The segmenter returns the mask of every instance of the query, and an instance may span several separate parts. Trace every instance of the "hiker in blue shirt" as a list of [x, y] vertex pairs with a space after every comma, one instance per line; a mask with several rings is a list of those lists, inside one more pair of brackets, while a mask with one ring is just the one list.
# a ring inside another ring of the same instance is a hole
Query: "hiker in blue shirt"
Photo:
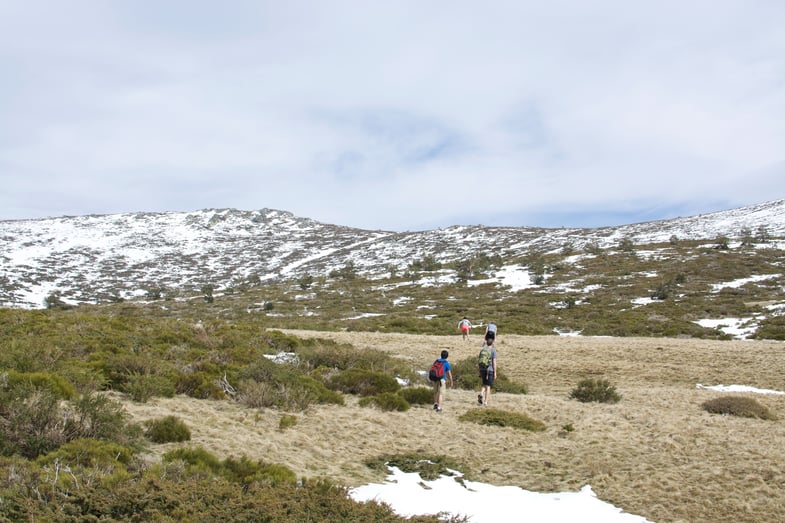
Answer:
[[434, 410], [438, 412], [442, 411], [442, 404], [444, 396], [444, 390], [447, 386], [447, 378], [449, 378], [449, 386], [453, 387], [453, 381], [450, 364], [447, 360], [449, 355], [447, 350], [441, 350], [441, 356], [435, 363], [441, 362], [443, 370], [443, 373], [439, 380], [432, 380], [434, 391]]

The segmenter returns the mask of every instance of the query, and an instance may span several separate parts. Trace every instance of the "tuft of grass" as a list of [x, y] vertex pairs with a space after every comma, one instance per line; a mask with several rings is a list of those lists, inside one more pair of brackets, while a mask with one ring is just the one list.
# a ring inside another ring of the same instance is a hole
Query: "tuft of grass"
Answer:
[[710, 413], [760, 419], [765, 420], [774, 420], [778, 418], [766, 407], [753, 398], [741, 396], [722, 396], [702, 403], [703, 409]]
[[600, 379], [584, 379], [579, 382], [576, 388], [571, 391], [569, 397], [585, 403], [593, 402], [606, 403], [616, 403], [621, 400], [621, 395], [617, 392], [615, 387], [608, 380]]
[[524, 414], [511, 412], [490, 408], [476, 408], [468, 411], [457, 419], [461, 421], [471, 422], [491, 426], [508, 427], [536, 432], [543, 431], [546, 429], [545, 424]]
[[284, 430], [291, 427], [295, 426], [297, 422], [297, 417], [293, 415], [289, 414], [285, 414], [281, 416], [279, 423], [279, 430]]

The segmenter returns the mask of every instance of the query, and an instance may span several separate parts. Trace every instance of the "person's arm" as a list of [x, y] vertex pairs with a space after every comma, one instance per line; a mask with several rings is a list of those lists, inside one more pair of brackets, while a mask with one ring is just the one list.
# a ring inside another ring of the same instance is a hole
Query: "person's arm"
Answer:
[[447, 375], [449, 379], [449, 387], [453, 388], [453, 380], [451, 370], [447, 370]]

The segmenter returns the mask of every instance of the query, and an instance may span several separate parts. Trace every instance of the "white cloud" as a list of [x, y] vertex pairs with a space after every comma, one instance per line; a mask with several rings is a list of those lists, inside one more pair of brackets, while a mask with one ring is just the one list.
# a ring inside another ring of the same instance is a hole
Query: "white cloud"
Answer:
[[785, 6], [778, 2], [741, 3], [736, 1], [641, 4], [608, 0], [589, 4], [498, 1], [478, 7], [472, 2], [308, 2], [292, 5], [269, 2], [133, 4], [110, 4], [86, 0], [63, 5], [10, 0], [0, 7], [0, 110], [5, 117], [0, 122], [0, 219], [143, 210], [189, 210], [206, 207], [279, 208], [324, 221], [369, 228], [408, 229], [471, 223], [518, 225], [582, 225], [591, 213], [618, 220], [693, 214], [769, 200], [785, 193], [785, 39], [782, 34]]

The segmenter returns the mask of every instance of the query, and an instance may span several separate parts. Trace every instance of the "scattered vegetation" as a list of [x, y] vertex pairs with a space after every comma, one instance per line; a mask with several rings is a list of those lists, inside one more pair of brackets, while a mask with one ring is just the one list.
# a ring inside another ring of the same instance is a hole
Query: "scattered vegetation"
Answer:
[[621, 400], [621, 395], [616, 391], [616, 387], [607, 380], [603, 379], [585, 379], [580, 381], [576, 387], [570, 392], [569, 397], [585, 403], [593, 402], [604, 403], [616, 403]]
[[760, 419], [765, 420], [775, 420], [776, 416], [766, 407], [753, 398], [742, 396], [722, 396], [707, 401], [703, 403], [703, 409], [710, 413]]
[[406, 473], [417, 473], [425, 480], [431, 481], [437, 479], [441, 476], [454, 476], [452, 470], [459, 470], [469, 479], [472, 475], [470, 467], [444, 455], [423, 455], [415, 453], [406, 453], [408, 454], [382, 455], [364, 462], [369, 468], [386, 474], [389, 467], [396, 467]]

